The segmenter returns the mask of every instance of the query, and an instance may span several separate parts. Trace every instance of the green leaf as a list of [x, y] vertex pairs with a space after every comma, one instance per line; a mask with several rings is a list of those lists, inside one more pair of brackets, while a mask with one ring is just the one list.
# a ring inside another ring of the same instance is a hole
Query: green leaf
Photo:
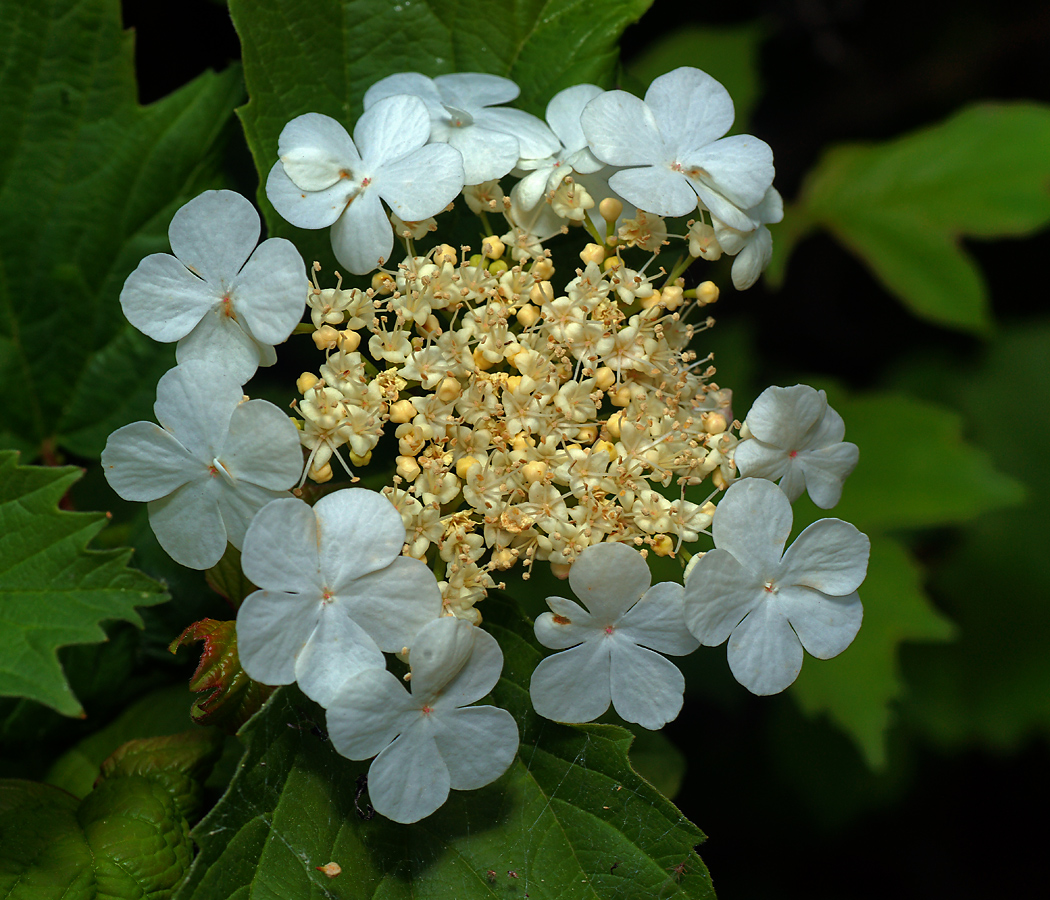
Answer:
[[739, 26], [719, 28], [689, 26], [675, 29], [651, 43], [626, 66], [626, 74], [637, 81], [643, 89], [657, 77], [682, 66], [699, 67], [724, 85], [732, 97], [736, 113], [732, 133], [745, 131], [760, 93], [758, 58], [759, 46], [765, 36], [765, 28], [758, 22]]
[[[520, 85], [522, 93], [513, 105], [542, 116], [547, 102], [560, 90], [583, 81], [610, 87], [617, 63], [619, 36], [650, 7], [651, 0], [519, 0], [495, 5], [484, 0], [466, 0], [453, 4], [421, 0], [324, 0], [230, 0], [230, 10], [242, 44], [245, 79], [251, 100], [239, 113], [262, 183], [277, 159], [277, 137], [286, 123], [298, 115], [314, 111], [334, 117], [352, 131], [352, 124], [363, 110], [362, 99], [369, 86], [392, 73], [415, 70], [431, 77], [458, 71], [478, 71], [509, 77]], [[307, 260], [318, 259], [330, 271], [332, 257], [326, 230], [310, 234], [291, 227], [275, 214], [260, 189], [259, 202], [273, 233], [293, 238]]]
[[86, 546], [107, 521], [103, 513], [70, 512], [58, 509], [58, 503], [81, 473], [76, 467], [50, 468], [18, 466], [16, 452], [0, 452], [0, 695], [26, 697], [46, 704], [66, 715], [82, 715], [82, 709], [62, 671], [55, 651], [64, 645], [97, 642], [106, 638], [100, 623], [109, 620], [124, 620], [142, 626], [135, 607], [154, 605], [167, 599], [160, 584], [126, 566], [131, 551], [92, 551]]
[[954, 404], [968, 417], [970, 434], [996, 451], [998, 461], [1026, 484], [1029, 499], [1023, 507], [1005, 512], [989, 509], [966, 528], [957, 541], [932, 560], [931, 589], [959, 626], [960, 639], [950, 647], [909, 647], [902, 660], [910, 688], [901, 712], [911, 727], [943, 748], [975, 746], [1011, 751], [1021, 748], [1034, 735], [1050, 736], [1050, 653], [1050, 606], [1047, 602], [1045, 565], [1047, 536], [1050, 531], [1050, 476], [1045, 449], [1050, 445], [1050, 373], [1045, 362], [1050, 341], [1050, 320], [1045, 319], [1003, 329], [982, 358], [953, 361], [921, 359], [902, 370], [896, 380], [945, 403]]
[[192, 719], [199, 725], [213, 725], [231, 733], [236, 732], [262, 705], [274, 689], [251, 680], [244, 671], [239, 662], [234, 621], [220, 621], [204, 619], [186, 628], [172, 643], [169, 648], [173, 653], [180, 647], [203, 641], [204, 646], [197, 669], [190, 681], [190, 690], [203, 694], [194, 702], [191, 712]]
[[883, 769], [886, 764], [886, 733], [894, 722], [893, 705], [906, 691], [897, 651], [902, 642], [947, 641], [956, 635], [951, 622], [933, 608], [923, 589], [923, 571], [899, 542], [889, 537], [872, 535], [872, 547], [867, 577], [859, 592], [865, 609], [863, 624], [853, 644], [841, 655], [831, 660], [807, 659], [791, 692], [805, 713], [812, 716], [825, 714], [854, 740], [872, 769]]
[[946, 525], [970, 520], [996, 509], [1018, 504], [1024, 499], [1024, 486], [998, 469], [990, 453], [963, 438], [961, 415], [941, 405], [919, 400], [904, 393], [884, 392], [850, 395], [831, 388], [828, 392], [829, 404], [845, 418], [847, 439], [860, 447], [860, 458], [856, 470], [847, 478], [841, 502], [831, 511], [816, 510], [807, 498], [795, 509], [810, 510], [805, 521], [830, 515], [843, 519], [868, 532]]
[[918, 316], [939, 324], [978, 333], [987, 332], [991, 324], [986, 287], [977, 268], [961, 244], [961, 238], [1020, 236], [1035, 232], [1050, 223], [1050, 157], [1044, 149], [1050, 145], [1050, 107], [1027, 103], [975, 105], [936, 125], [881, 144], [837, 146], [829, 150], [808, 177], [798, 202], [784, 217], [795, 225], [778, 233], [778, 265], [781, 269], [792, 244], [815, 226], [827, 229], [864, 261], [880, 281]]
[[82, 801], [52, 786], [11, 779], [0, 780], [0, 895], [9, 900], [107, 900], [148, 897], [152, 900], [167, 900], [183, 876], [193, 855], [186, 815], [199, 803], [200, 785], [220, 746], [213, 735], [199, 730], [178, 736], [128, 743], [104, 764], [102, 777], [95, 789]]
[[[523, 734], [519, 757], [502, 779], [475, 792], [455, 792], [436, 814], [413, 826], [401, 826], [377, 816], [366, 820], [367, 792], [358, 797], [357, 780], [369, 765], [338, 757], [323, 733], [323, 712], [292, 687], [279, 690], [241, 733], [249, 748], [227, 793], [193, 832], [202, 849], [177, 897], [181, 900], [279, 896], [284, 900], [307, 898], [426, 898], [430, 900], [461, 900], [528, 895], [532, 898], [690, 898], [714, 896], [705, 866], [691, 849], [704, 837], [672, 804], [632, 770], [626, 754], [632, 738], [626, 730], [611, 725], [562, 726], [534, 716], [528, 696], [528, 681], [541, 655], [528, 623], [505, 601], [493, 596], [485, 601], [486, 626], [498, 639], [506, 656], [503, 676], [493, 693], [496, 702], [514, 713]], [[331, 877], [318, 870], [333, 861], [342, 872]]]
[[124, 280], [145, 254], [167, 250], [166, 229], [172, 213], [198, 191], [219, 184], [216, 152], [242, 94], [239, 70], [203, 75], [168, 97], [144, 108], [137, 103], [131, 34], [122, 31], [118, 0], [56, 0], [46, 3], [0, 0], [0, 58], [5, 61], [0, 73], [0, 409], [0, 446], [34, 447], [68, 429], [79, 452], [100, 452], [100, 435], [90, 432], [91, 422], [110, 422], [109, 408], [129, 408], [129, 395], [141, 394], [141, 384], [152, 385], [169, 362], [169, 354], [144, 351], [146, 365], [129, 374], [126, 365], [110, 365], [132, 339], [117, 300]]

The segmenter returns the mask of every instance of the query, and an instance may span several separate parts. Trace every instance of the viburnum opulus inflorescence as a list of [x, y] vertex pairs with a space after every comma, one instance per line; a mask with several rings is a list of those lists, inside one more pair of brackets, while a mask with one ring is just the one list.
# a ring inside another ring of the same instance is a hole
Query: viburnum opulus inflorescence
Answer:
[[[866, 564], [866, 540], [843, 522], [815, 526], [779, 560], [791, 514], [783, 508], [806, 487], [821, 506], [833, 506], [857, 457], [825, 395], [803, 385], [763, 393], [742, 427], [697, 338], [713, 324], [707, 309], [720, 295], [714, 283], [686, 277], [692, 262], [734, 255], [733, 285], [748, 288], [770, 259], [770, 225], [783, 215], [768, 145], [749, 135], [724, 136], [733, 121], [733, 104], [722, 85], [698, 70], [684, 67], [654, 80], [644, 98], [579, 84], [550, 98], [546, 122], [506, 105], [519, 93], [512, 81], [492, 75], [403, 73], [379, 81], [365, 94], [365, 113], [354, 126], [308, 110], [281, 131], [266, 193], [279, 213], [301, 228], [330, 228], [334, 256], [363, 283], [288, 269], [290, 253], [250, 253], [258, 234], [250, 230], [204, 272], [186, 254], [246, 215], [235, 201], [198, 203], [171, 234], [176, 258], [135, 272], [125, 290], [134, 320], [157, 330], [143, 299], [174, 294], [194, 307], [175, 339], [208, 314], [230, 335], [247, 334], [261, 363], [271, 361], [258, 339], [279, 341], [306, 304], [319, 364], [298, 377], [293, 410], [300, 447], [270, 446], [272, 472], [250, 476], [242, 416], [226, 401], [230, 435], [203, 437], [182, 423], [174, 435], [186, 446], [157, 491], [143, 488], [144, 462], [126, 451], [127, 435], [163, 430], [142, 422], [112, 436], [106, 471], [117, 490], [164, 505], [168, 489], [229, 504], [251, 477], [283, 499], [241, 513], [228, 536], [244, 543], [244, 570], [262, 588], [241, 606], [238, 622], [247, 673], [274, 683], [295, 682], [328, 709], [336, 748], [355, 759], [380, 753], [370, 776], [377, 810], [399, 821], [416, 821], [443, 803], [449, 789], [471, 789], [499, 777], [513, 759], [518, 735], [508, 716], [470, 706], [493, 686], [503, 660], [495, 641], [479, 632], [486, 597], [510, 571], [550, 565], [585, 605], [558, 596], [535, 624], [540, 643], [559, 651], [535, 669], [534, 708], [550, 717], [585, 722], [612, 705], [623, 717], [654, 729], [678, 714], [684, 679], [668, 658], [729, 638], [731, 670], [750, 689], [765, 693], [785, 688], [798, 672], [803, 646], [824, 658], [845, 649], [860, 623], [859, 583]], [[227, 534], [166, 534], [165, 548], [191, 565], [209, 566], [223, 554]], [[469, 246], [448, 239], [435, 218], [459, 197], [481, 224]], [[477, 766], [465, 766], [449, 730], [453, 721], [491, 735]], [[694, 561], [688, 581], [650, 586], [648, 554]], [[252, 373], [233, 338], [214, 344], [212, 366], [227, 366], [239, 385]], [[319, 485], [315, 509], [280, 493], [295, 470]], [[380, 493], [334, 485], [340, 468], [356, 484], [362, 471], [385, 483]], [[731, 493], [720, 517], [715, 502], [743, 476], [764, 480], [765, 489]], [[237, 290], [265, 283], [269, 261], [284, 300]], [[406, 662], [417, 677], [407, 694], [386, 670]], [[818, 623], [828, 608], [842, 612], [831, 636]], [[718, 549], [706, 557], [698, 541], [712, 534]], [[183, 233], [206, 212], [196, 242]]]

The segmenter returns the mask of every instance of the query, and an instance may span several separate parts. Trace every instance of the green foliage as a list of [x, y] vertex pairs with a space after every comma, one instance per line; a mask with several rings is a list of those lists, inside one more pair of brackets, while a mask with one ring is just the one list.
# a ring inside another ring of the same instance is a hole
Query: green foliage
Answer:
[[[617, 66], [620, 33], [649, 7], [652, 0], [609, 0], [598, 5], [587, 0], [521, 0], [500, 4], [471, 0], [449, 5], [426, 0], [230, 0], [230, 11], [241, 40], [245, 78], [251, 100], [238, 111], [263, 185], [276, 159], [279, 131], [294, 117], [309, 112], [320, 112], [341, 121], [349, 130], [363, 110], [362, 99], [369, 86], [392, 73], [415, 70], [432, 77], [459, 71], [479, 71], [509, 77], [521, 86], [522, 93], [514, 105], [542, 116], [548, 101], [560, 90], [585, 81], [609, 87]], [[293, 228], [276, 215], [260, 189], [258, 200], [272, 232], [291, 238], [307, 260], [319, 259], [330, 272], [332, 256], [326, 231], [308, 232]]]
[[1050, 341], [1050, 320], [1005, 328], [980, 360], [923, 359], [903, 367], [896, 380], [958, 409], [968, 417], [970, 433], [978, 440], [995, 438], [990, 446], [1000, 462], [1027, 485], [1028, 503], [1007, 513], [988, 508], [941, 557], [933, 560], [931, 587], [960, 628], [960, 640], [951, 646], [910, 648], [903, 661], [911, 691], [902, 713], [912, 728], [945, 749], [969, 744], [1013, 751], [1032, 735], [1050, 736], [1050, 654], [1050, 617], [1044, 561], [1050, 525], [1050, 475], [1045, 452], [1050, 443], [1050, 373], [1045, 362]]
[[250, 719], [274, 689], [251, 680], [241, 667], [237, 649], [235, 622], [204, 619], [186, 628], [170, 646], [173, 653], [180, 647], [204, 641], [204, 645], [198, 666], [190, 682], [190, 690], [203, 694], [193, 704], [191, 715], [194, 721], [202, 725], [215, 725], [232, 734]]
[[97, 551], [86, 549], [90, 540], [105, 525], [105, 514], [62, 511], [57, 505], [81, 472], [75, 468], [47, 468], [18, 466], [16, 452], [0, 452], [0, 607], [4, 611], [0, 632], [0, 695], [24, 697], [44, 703], [66, 715], [79, 715], [83, 712], [58, 662], [56, 649], [69, 644], [97, 642], [106, 639], [100, 623], [111, 619], [142, 624], [135, 607], [154, 605], [166, 599], [161, 586], [141, 573], [127, 568], [130, 551]]
[[[177, 897], [186, 900], [272, 895], [287, 900], [306, 898], [426, 898], [430, 900], [468, 900], [529, 894], [530, 898], [694, 898], [714, 896], [705, 866], [692, 850], [704, 835], [629, 767], [630, 733], [613, 725], [562, 726], [536, 717], [528, 698], [528, 680], [541, 655], [529, 625], [511, 605], [494, 597], [485, 601], [486, 626], [499, 640], [506, 658], [503, 676], [493, 693], [494, 701], [514, 713], [522, 735], [520, 754], [508, 773], [489, 787], [467, 793], [454, 792], [441, 810], [414, 826], [398, 826], [378, 816], [367, 820], [367, 792], [358, 797], [358, 776], [367, 772], [368, 762], [352, 762], [337, 756], [323, 733], [323, 712], [292, 687], [279, 690], [241, 733], [249, 748], [226, 794], [193, 832], [202, 849]], [[343, 870], [332, 878], [317, 869], [333, 861]]]
[[99, 784], [81, 801], [54, 786], [10, 779], [0, 780], [0, 895], [11, 900], [108, 900], [119, 897], [149, 897], [153, 900], [167, 900], [186, 871], [192, 855], [188, 819], [199, 806], [201, 781], [214, 761], [219, 745], [210, 733], [197, 731], [166, 738], [129, 742], [104, 763]]
[[775, 231], [775, 258], [768, 275], [774, 283], [782, 281], [786, 260], [797, 241], [817, 227], [825, 228], [862, 260], [889, 291], [899, 297], [915, 315], [942, 325], [982, 334], [991, 327], [986, 288], [977, 267], [961, 245], [961, 237], [987, 238], [1030, 234], [1050, 224], [1050, 195], [1045, 187], [1050, 180], [1050, 107], [1018, 103], [968, 107], [944, 122], [881, 144], [831, 147], [808, 177], [798, 200]]
[[99, 454], [111, 424], [147, 415], [157, 377], [170, 365], [170, 356], [142, 337], [133, 337], [118, 307], [121, 283], [144, 255], [167, 249], [166, 227], [173, 212], [198, 191], [218, 184], [216, 150], [242, 92], [238, 70], [203, 75], [165, 99], [144, 108], [137, 103], [131, 35], [123, 32], [118, 0], [57, 0], [47, 4], [0, 0], [0, 60], [0, 245], [0, 446], [36, 452], [43, 441], [56, 439], [85, 455]]
[[760, 93], [758, 62], [759, 47], [764, 37], [764, 29], [758, 23], [727, 28], [685, 27], [670, 31], [649, 45], [626, 66], [626, 75], [637, 83], [642, 92], [657, 77], [681, 66], [696, 66], [711, 75], [724, 85], [731, 95], [736, 112], [733, 133], [745, 131]]
[[847, 422], [846, 438], [862, 447], [858, 467], [847, 481], [841, 503], [830, 511], [819, 510], [805, 496], [794, 504], [796, 533], [814, 520], [830, 516], [846, 520], [867, 533], [873, 542], [867, 579], [859, 591], [865, 607], [864, 625], [850, 649], [835, 660], [807, 662], [791, 692], [808, 714], [825, 713], [852, 737], [870, 766], [877, 769], [886, 764], [886, 735], [895, 718], [895, 708], [907, 691], [898, 656], [902, 643], [948, 641], [955, 633], [950, 621], [934, 608], [924, 589], [922, 569], [892, 533], [911, 528], [956, 524], [1020, 502], [1024, 491], [1015, 480], [997, 471], [990, 456], [963, 439], [960, 416], [948, 409], [898, 393], [882, 392], [853, 397], [832, 388], [828, 400]]

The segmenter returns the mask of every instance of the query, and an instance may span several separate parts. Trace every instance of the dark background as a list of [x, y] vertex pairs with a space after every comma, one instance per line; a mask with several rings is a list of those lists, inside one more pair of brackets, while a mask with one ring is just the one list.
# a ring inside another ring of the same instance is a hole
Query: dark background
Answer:
[[[1043, 879], [1037, 825], [1047, 806], [1050, 754], [1045, 740], [1035, 737], [1009, 757], [973, 746], [949, 754], [931, 749], [896, 731], [891, 735], [889, 771], [871, 775], [847, 739], [828, 725], [803, 718], [790, 699], [738, 696], [720, 705], [692, 700], [666, 732], [690, 760], [678, 804], [710, 837], [700, 849], [721, 900], [760, 898], [1027, 897]], [[661, 35], [684, 24], [727, 26], [761, 20], [768, 36], [761, 54], [764, 93], [748, 130], [774, 146], [778, 187], [789, 201], [825, 146], [842, 141], [886, 139], [936, 121], [974, 100], [1050, 99], [1050, 5], [1044, 2], [915, 3], [898, 0], [803, 0], [702, 5], [657, 0], [652, 10], [626, 34], [623, 46], [628, 60]], [[755, 335], [758, 383], [769, 383], [800, 366], [859, 387], [871, 386], [901, 358], [935, 347], [963, 357], [979, 348], [977, 340], [919, 323], [875, 283], [860, 263], [824, 235], [803, 242], [790, 261], [785, 289], [774, 295], [759, 285], [748, 292], [746, 308], [718, 310], [730, 320], [742, 316]], [[221, 69], [240, 56], [236, 36], [222, 3], [194, 0], [173, 4], [127, 0], [126, 23], [137, 31], [136, 61], [143, 103], [167, 94], [206, 68]], [[1047, 293], [1038, 263], [1050, 258], [1050, 234], [1032, 240], [970, 243], [990, 286], [994, 314], [999, 321], [1018, 321], [1045, 309]], [[247, 193], [255, 186], [245, 150], [234, 173]]]

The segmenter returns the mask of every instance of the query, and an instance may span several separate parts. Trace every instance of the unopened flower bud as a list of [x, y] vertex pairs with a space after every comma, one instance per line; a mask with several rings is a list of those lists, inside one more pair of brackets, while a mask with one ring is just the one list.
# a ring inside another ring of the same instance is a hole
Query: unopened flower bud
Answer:
[[498, 277], [509, 270], [509, 264], [504, 260], [500, 259], [492, 262], [488, 265], [488, 271], [494, 276]]
[[622, 266], [622, 261], [617, 255], [612, 255], [606, 258], [602, 264], [603, 271], [609, 272], [619, 270]]
[[610, 416], [606, 423], [606, 429], [610, 435], [615, 439], [619, 439], [621, 434], [621, 428], [620, 428], [623, 417], [623, 412], [617, 412]]
[[462, 389], [459, 380], [450, 376], [443, 379], [436, 392], [439, 399], [446, 403], [451, 402], [460, 396]]
[[484, 238], [482, 242], [482, 254], [492, 260], [496, 260], [501, 258], [505, 250], [505, 246], [500, 238], [493, 235]]
[[326, 463], [320, 467], [310, 467], [309, 477], [315, 482], [321, 484], [330, 481], [333, 477], [333, 472], [330, 463]]
[[[617, 456], [615, 446], [609, 441], [602, 440], [594, 443], [592, 447], [592, 452], [600, 452], [604, 451], [608, 453], [611, 459]], [[619, 429], [617, 426], [616, 433], [615, 437], [619, 437]]]
[[580, 253], [579, 256], [585, 265], [592, 263], [598, 264], [602, 263], [605, 258], [605, 248], [598, 244], [592, 243], [588, 243]]
[[456, 473], [461, 480], [466, 481], [469, 473], [471, 469], [480, 464], [478, 460], [472, 456], [464, 456], [459, 459], [455, 466]]
[[577, 433], [577, 440], [581, 443], [589, 444], [594, 442], [598, 435], [598, 430], [596, 426], [592, 425], [587, 425], [580, 428]]
[[396, 424], [401, 424], [409, 422], [415, 417], [416, 413], [415, 407], [410, 400], [404, 399], [396, 402], [390, 407], [389, 414], [390, 421]]
[[516, 392], [519, 388], [522, 380], [522, 376], [518, 375], [508, 377], [507, 382], [506, 389], [512, 393]]
[[615, 222], [623, 212], [623, 204], [618, 198], [612, 197], [606, 197], [599, 205], [599, 212], [603, 219], [608, 222]]
[[711, 475], [711, 480], [714, 486], [719, 490], [723, 490], [728, 487], [728, 483], [724, 476], [723, 476], [721, 468], [716, 468]]
[[455, 248], [448, 244], [441, 244], [434, 253], [433, 259], [436, 264], [440, 265], [449, 264], [453, 266], [457, 264], [458, 257]]
[[296, 384], [298, 392], [303, 395], [317, 384], [320, 379], [315, 374], [308, 372], [304, 372], [298, 377]]
[[357, 350], [361, 342], [361, 335], [356, 331], [346, 330], [339, 333], [338, 342], [339, 349], [347, 353], [351, 353]]
[[354, 466], [361, 467], [366, 466], [370, 463], [372, 456], [372, 451], [370, 450], [363, 455], [365, 456], [359, 456], [350, 449], [349, 455], [351, 462]]
[[697, 303], [701, 306], [709, 305], [717, 301], [719, 297], [719, 288], [711, 281], [706, 281], [697, 286], [696, 291], [696, 295]]
[[435, 337], [441, 334], [442, 331], [439, 320], [431, 313], [419, 328], [420, 332], [427, 337]]
[[606, 391], [616, 383], [616, 373], [610, 368], [606, 366], [601, 366], [595, 372], [594, 378], [596, 387], [602, 391]]
[[632, 396], [630, 389], [626, 386], [622, 386], [609, 394], [610, 402], [615, 406], [622, 408], [628, 406], [631, 400]]
[[473, 350], [473, 358], [475, 367], [480, 370], [486, 370], [492, 367], [495, 363], [485, 357], [482, 348], [479, 346]]
[[660, 290], [662, 306], [670, 311], [677, 309], [684, 301], [684, 293], [683, 288], [679, 285], [675, 284], [666, 286]]
[[529, 304], [525, 304], [516, 312], [516, 319], [524, 328], [528, 328], [535, 324], [539, 319], [541, 314], [539, 309], [535, 305]]
[[530, 293], [530, 300], [538, 306], [542, 306], [546, 302], [552, 302], [554, 298], [554, 292], [552, 284], [548, 281], [539, 281], [532, 286]]
[[396, 286], [395, 280], [388, 274], [384, 272], [377, 272], [372, 276], [371, 283], [373, 290], [382, 295], [392, 294]]
[[550, 569], [552, 574], [559, 579], [564, 580], [568, 578], [569, 572], [571, 565], [567, 563], [550, 563]]
[[339, 332], [330, 325], [323, 325], [312, 334], [312, 339], [319, 350], [326, 350], [335, 348], [339, 340]]
[[536, 261], [529, 272], [539, 281], [545, 281], [550, 279], [555, 271], [553, 263], [547, 256]]
[[715, 412], [706, 412], [701, 414], [701, 426], [706, 433], [714, 435], [723, 433], [726, 429], [727, 425], [725, 417], [721, 413]]
[[483, 254], [474, 254], [469, 257], [468, 263], [470, 267], [476, 268], [480, 266], [484, 265], [485, 260]]
[[535, 460], [522, 467], [521, 473], [527, 483], [531, 484], [542, 481], [546, 476], [548, 469], [547, 464], [541, 461]]
[[668, 556], [672, 554], [674, 549], [674, 541], [666, 534], [659, 534], [654, 539], [651, 546], [654, 553], [659, 556]]
[[414, 481], [419, 475], [421, 471], [419, 464], [414, 457], [408, 456], [398, 456], [396, 459], [396, 470], [398, 475], [410, 482]]

